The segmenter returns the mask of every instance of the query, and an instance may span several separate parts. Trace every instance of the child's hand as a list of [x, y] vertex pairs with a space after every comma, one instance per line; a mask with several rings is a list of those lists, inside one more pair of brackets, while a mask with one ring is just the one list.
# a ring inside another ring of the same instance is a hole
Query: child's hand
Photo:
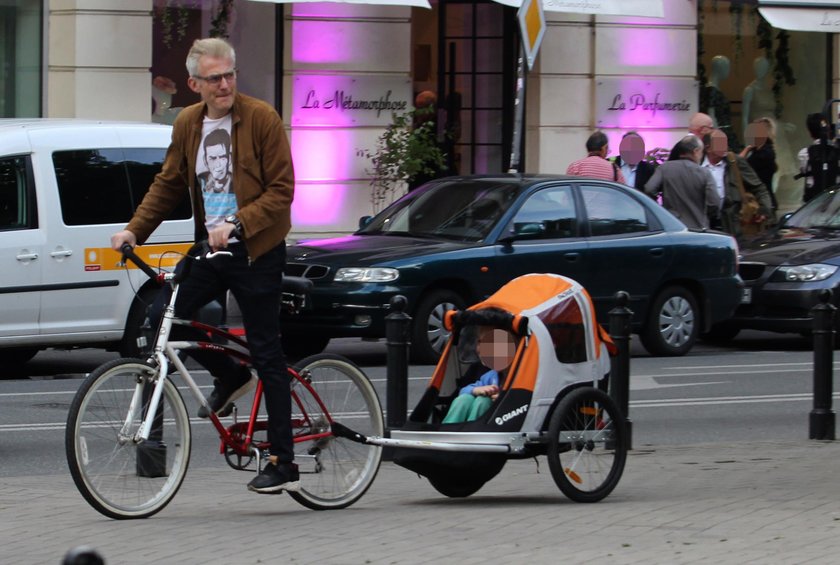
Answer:
[[484, 396], [493, 397], [498, 394], [499, 390], [498, 386], [494, 385], [485, 385], [483, 386], [479, 386], [474, 388], [472, 392], [473, 396]]

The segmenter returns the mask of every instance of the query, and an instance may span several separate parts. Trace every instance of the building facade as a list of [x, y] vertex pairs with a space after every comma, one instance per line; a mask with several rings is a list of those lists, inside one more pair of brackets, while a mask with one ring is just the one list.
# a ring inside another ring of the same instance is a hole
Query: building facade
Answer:
[[[181, 0], [0, 0], [0, 59], [3, 71], [0, 117], [66, 117], [171, 122], [179, 108], [198, 100], [186, 86], [185, 56], [192, 41], [219, 26], [219, 8], [233, 7], [222, 23], [237, 51], [239, 90], [275, 103], [289, 129], [297, 178], [293, 237], [304, 238], [346, 233], [355, 229], [360, 216], [372, 213], [369, 162], [364, 156], [391, 121], [392, 113], [412, 109], [417, 94], [426, 90], [436, 94], [441, 138], [448, 138], [453, 168], [460, 174], [504, 172], [510, 167], [518, 46], [516, 9], [488, 0], [434, 0], [430, 9], [333, 3], [277, 4], [247, 0], [187, 1]], [[802, 197], [795, 152], [810, 142], [804, 123], [806, 114], [819, 111], [837, 94], [838, 59], [834, 32], [788, 32], [770, 27], [752, 4], [707, 0], [669, 0], [663, 3], [663, 18], [599, 16], [546, 12], [547, 28], [534, 68], [527, 74], [523, 162], [527, 172], [563, 173], [569, 163], [585, 154], [584, 141], [597, 128], [610, 136], [612, 154], [617, 154], [620, 137], [629, 130], [640, 132], [648, 149], [670, 146], [685, 133], [689, 117], [701, 108], [714, 116], [736, 150], [746, 143], [746, 126], [757, 117], [772, 117], [777, 124], [778, 171], [774, 185], [781, 209], [794, 209]]]

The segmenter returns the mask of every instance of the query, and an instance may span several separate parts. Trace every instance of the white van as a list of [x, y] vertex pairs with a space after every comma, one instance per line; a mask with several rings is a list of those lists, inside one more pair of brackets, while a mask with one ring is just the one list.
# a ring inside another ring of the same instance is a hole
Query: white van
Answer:
[[[110, 249], [110, 236], [126, 225], [161, 166], [171, 137], [171, 127], [162, 125], [49, 119], [0, 119], [0, 364], [21, 364], [46, 347], [99, 347], [119, 351], [125, 355], [135, 355], [142, 340], [147, 307], [158, 290], [139, 270], [122, 266], [119, 254]], [[170, 267], [180, 258], [170, 251], [185, 251], [195, 235], [188, 200], [159, 227], [145, 245], [137, 248], [150, 263]]]

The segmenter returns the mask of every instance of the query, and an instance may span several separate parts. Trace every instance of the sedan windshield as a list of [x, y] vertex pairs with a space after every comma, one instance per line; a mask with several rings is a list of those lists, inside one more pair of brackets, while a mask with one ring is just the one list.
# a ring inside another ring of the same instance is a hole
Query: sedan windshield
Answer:
[[484, 240], [519, 194], [520, 186], [513, 182], [503, 182], [498, 179], [474, 179], [467, 181], [443, 182], [407, 195], [373, 218], [369, 224], [359, 231], [358, 235], [386, 234], [419, 237], [433, 237], [468, 242]]
[[787, 228], [814, 229], [840, 229], [840, 191], [836, 190], [822, 192], [792, 215], [785, 223], [783, 227]]

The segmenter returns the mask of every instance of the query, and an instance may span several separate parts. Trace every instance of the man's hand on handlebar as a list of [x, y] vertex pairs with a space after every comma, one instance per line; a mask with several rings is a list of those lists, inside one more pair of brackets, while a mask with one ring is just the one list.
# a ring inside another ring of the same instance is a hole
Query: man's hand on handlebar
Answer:
[[121, 249], [124, 244], [129, 244], [133, 249], [137, 244], [137, 239], [135, 234], [128, 230], [124, 230], [111, 235], [111, 245], [113, 250], [117, 251], [121, 251]]
[[208, 242], [212, 250], [216, 251], [227, 248], [230, 237], [237, 237], [238, 234], [234, 233], [235, 227], [233, 224], [225, 222], [213, 228], [208, 234]]

